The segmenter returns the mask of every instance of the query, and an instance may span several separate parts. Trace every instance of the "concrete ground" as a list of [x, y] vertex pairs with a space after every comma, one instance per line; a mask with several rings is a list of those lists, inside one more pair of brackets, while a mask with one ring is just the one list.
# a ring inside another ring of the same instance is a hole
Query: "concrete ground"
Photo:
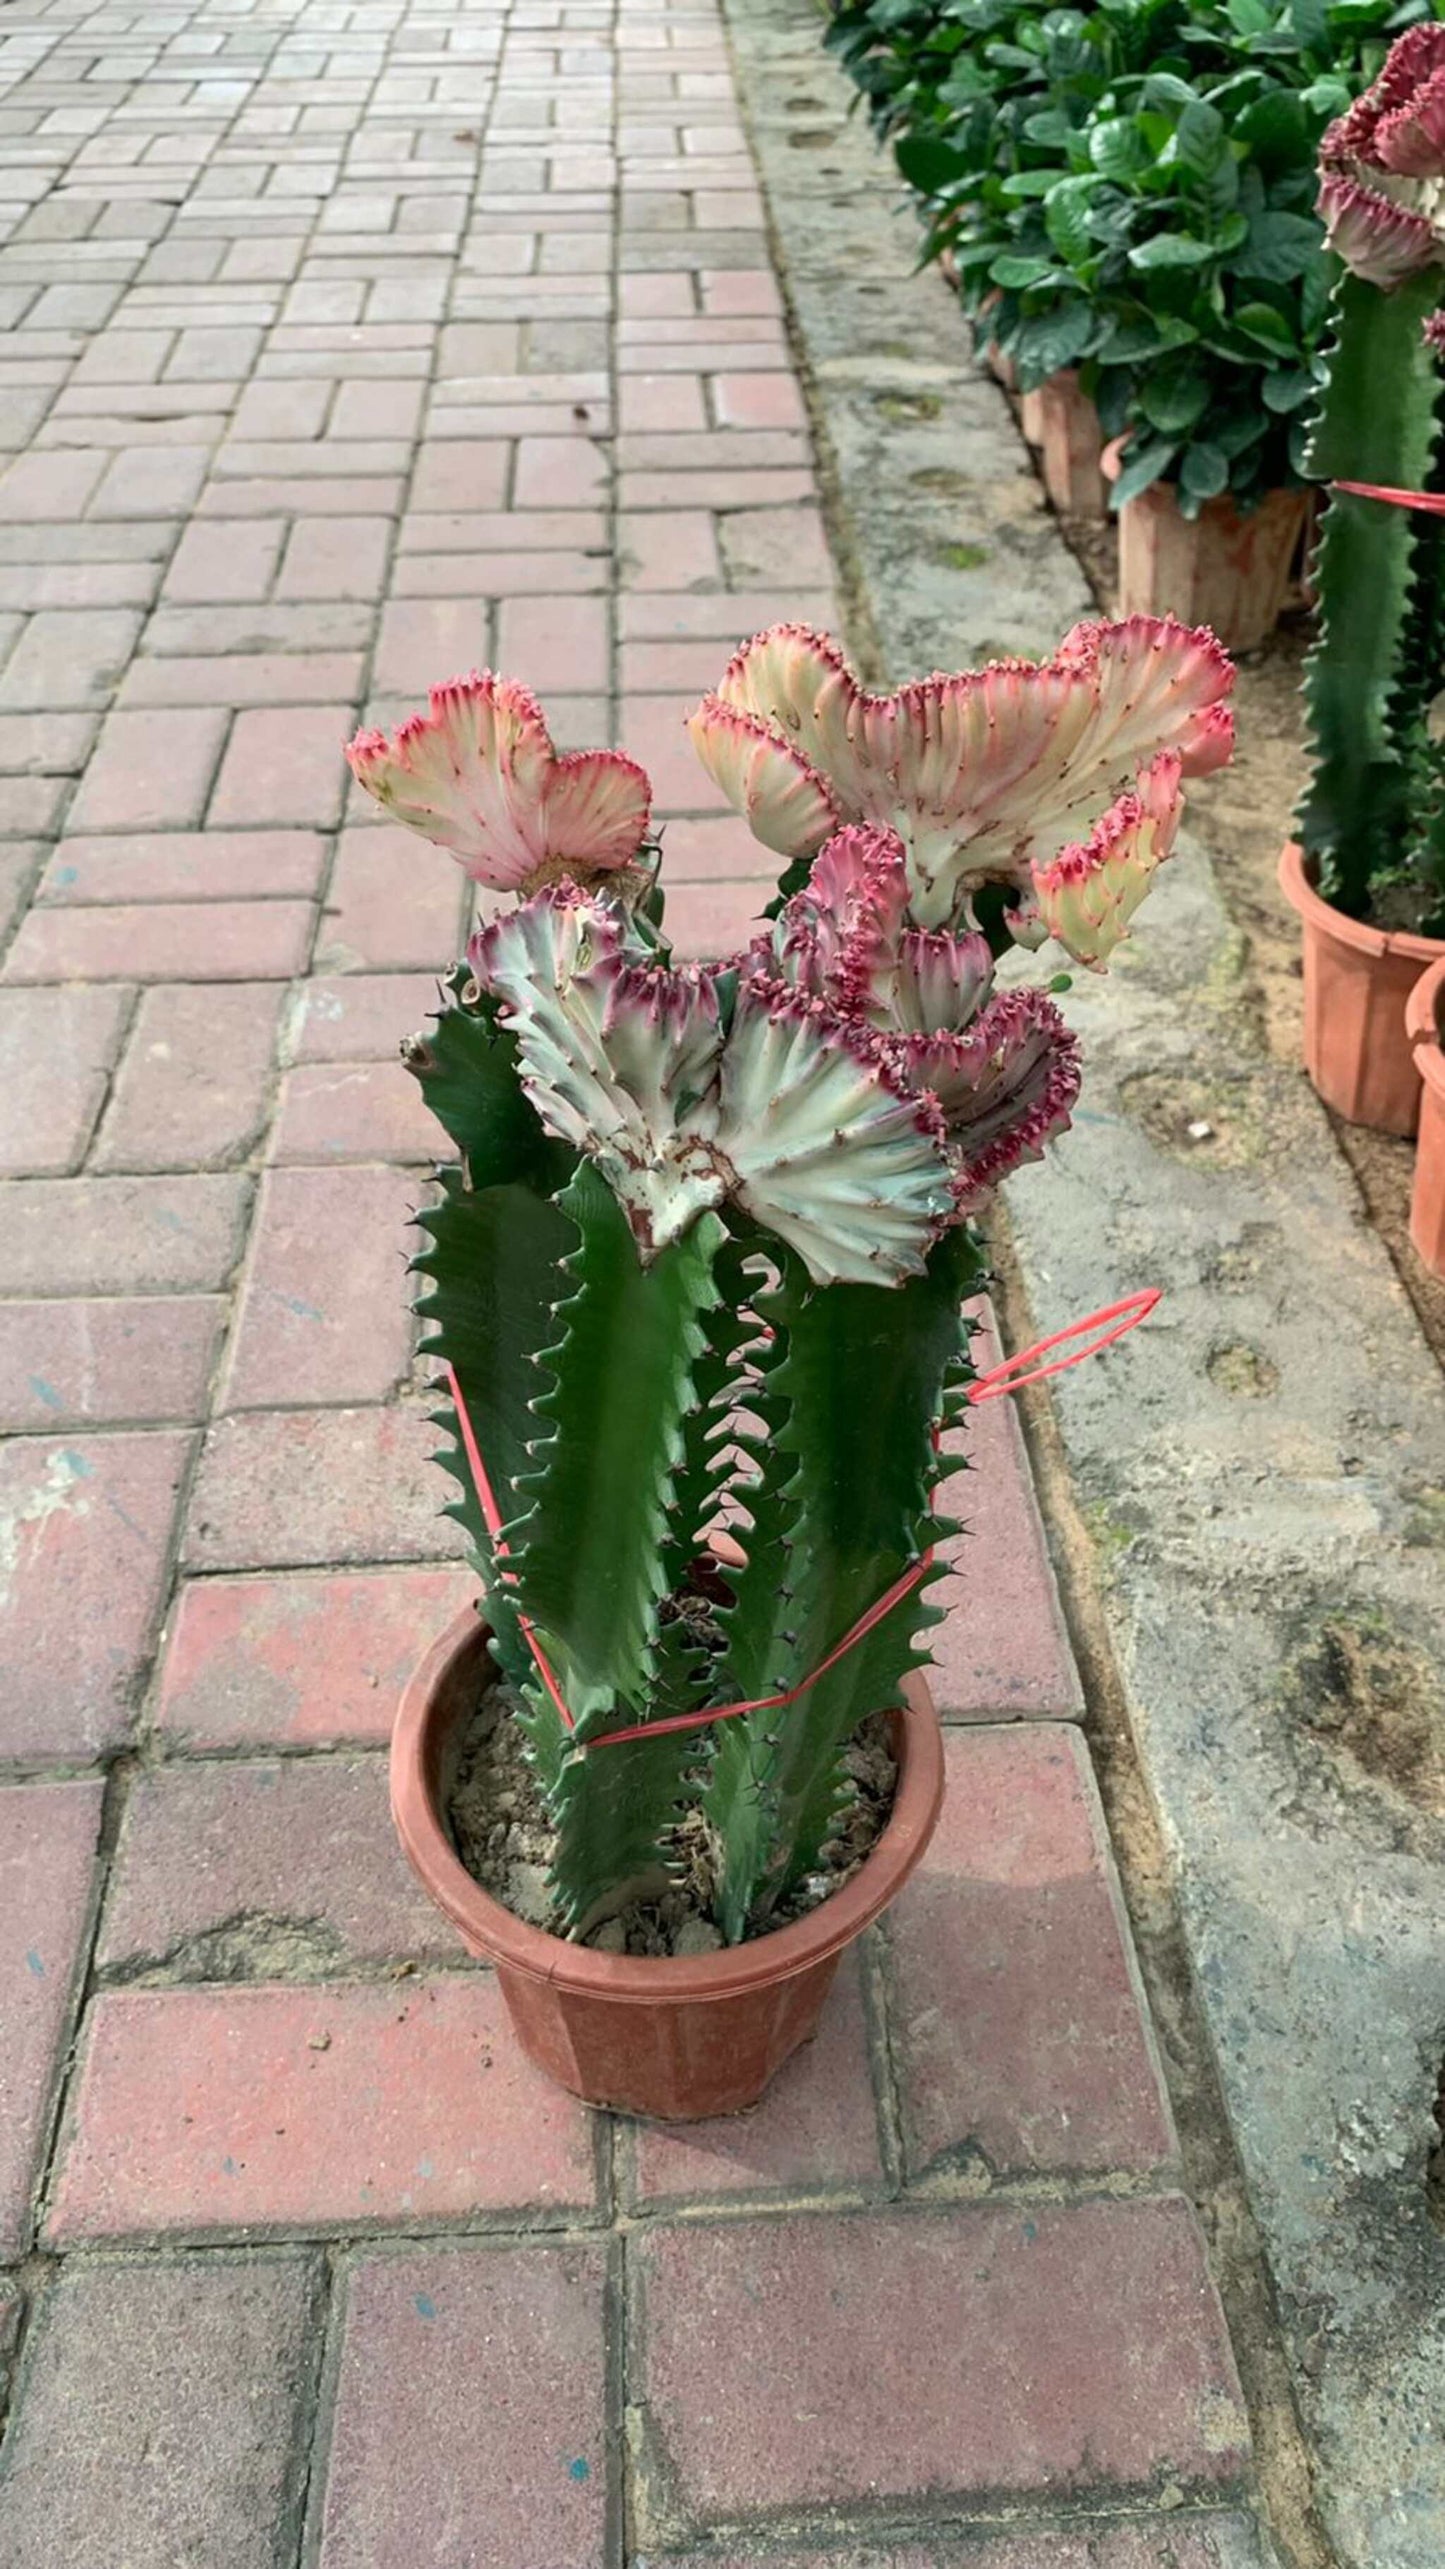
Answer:
[[[1272, 2505], [1280, 2457], [1268, 2335], [1197, 2179], [1200, 2063], [1171, 2015], [1165, 2081], [1081, 1720], [1086, 1708], [1015, 1418], [980, 1412], [960, 1510], [971, 1523], [939, 1671], [953, 1790], [926, 1869], [843, 1976], [820, 2039], [750, 2119], [679, 2134], [586, 2115], [524, 2069], [494, 1993], [410, 1884], [388, 1831], [383, 1744], [404, 1673], [469, 1588], [442, 1523], [401, 1278], [404, 1232], [436, 1141], [394, 1056], [464, 931], [462, 877], [347, 794], [342, 739], [488, 658], [539, 687], [567, 744], [619, 737], [650, 764], [668, 820], [670, 915], [689, 951], [730, 943], [758, 900], [765, 861], [711, 798], [679, 723], [738, 635], [782, 614], [838, 621], [875, 648], [846, 509], [846, 441], [815, 452], [716, 6], [109, 0], [0, 18], [0, 445], [0, 1062], [0, 1661], [1, 2301], [10, 2359], [0, 2530], [5, 2569], [701, 2569], [1261, 2569], [1253, 2415]], [[1002, 507], [1027, 515], [1005, 411], [978, 426]], [[841, 375], [855, 361], [857, 260], [831, 267]], [[762, 44], [744, 66], [759, 122], [795, 113]], [[998, 612], [1039, 619], [1025, 571]]]

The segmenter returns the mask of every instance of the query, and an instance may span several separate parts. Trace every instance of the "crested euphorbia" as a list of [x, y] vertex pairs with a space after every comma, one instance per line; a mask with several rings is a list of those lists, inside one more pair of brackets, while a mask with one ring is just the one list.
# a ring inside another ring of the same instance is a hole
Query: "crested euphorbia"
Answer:
[[615, 873], [636, 861], [647, 840], [652, 788], [643, 769], [618, 750], [595, 750], [557, 756], [537, 700], [525, 686], [486, 672], [432, 687], [427, 712], [405, 721], [390, 739], [380, 730], [358, 733], [346, 752], [357, 781], [395, 818], [457, 855], [473, 879], [499, 890], [528, 893], [564, 873], [583, 879]]
[[1178, 753], [1176, 783], [1224, 764], [1232, 751], [1231, 664], [1212, 634], [1165, 619], [1135, 617], [1117, 625], [1080, 624], [1049, 663], [997, 662], [981, 671], [924, 679], [886, 695], [862, 689], [836, 643], [804, 626], [777, 626], [743, 646], [688, 725], [702, 763], [763, 844], [784, 857], [809, 857], [846, 821], [894, 830], [902, 841], [913, 919], [928, 929], [971, 921], [983, 886], [1005, 886], [1025, 927], [1033, 914], [1036, 876], [1066, 844], [1098, 845], [1097, 863], [1116, 863], [1121, 834], [1116, 816], [1160, 750]]
[[[690, 726], [705, 761], [791, 866], [778, 904], [744, 951], [721, 963], [678, 964], [666, 936], [647, 778], [614, 752], [557, 757], [531, 695], [488, 673], [443, 686], [393, 740], [363, 734], [349, 753], [357, 778], [388, 812], [453, 850], [480, 885], [521, 897], [477, 932], [435, 1022], [405, 1055], [460, 1154], [423, 1222], [428, 1347], [452, 1365], [504, 1531], [494, 1548], [461, 1435], [450, 1460], [485, 1584], [496, 1653], [516, 1690], [554, 1835], [552, 1922], [575, 1935], [665, 1883], [679, 1860], [681, 1814], [700, 1804], [715, 1926], [729, 1942], [764, 1928], [815, 1867], [850, 1798], [842, 1751], [863, 1716], [893, 1703], [928, 1623], [939, 1426], [961, 1418], [969, 1329], [961, 1310], [985, 1274], [973, 1214], [988, 1190], [1066, 1128], [1080, 1082], [1076, 1043], [1045, 988], [994, 983], [1000, 947], [1056, 934], [1076, 958], [1102, 967], [1171, 843], [1183, 780], [1228, 756], [1228, 664], [1209, 635], [1138, 620], [1080, 630], [1040, 669], [1016, 663], [870, 697], [826, 639], [784, 626], [746, 646]], [[629, 1738], [589, 1755], [606, 1732], [728, 1701], [755, 1707], [722, 1727]], [[707, 1572], [702, 1623], [693, 1567], [721, 1516], [740, 1532], [744, 1566]], [[567, 1730], [530, 1654], [543, 1643], [576, 1727]]]
[[1392, 290], [1411, 277], [1445, 262], [1445, 25], [1430, 20], [1408, 28], [1395, 42], [1377, 82], [1326, 131], [1320, 151], [1319, 212], [1325, 221], [1329, 245], [1354, 273], [1382, 290]]

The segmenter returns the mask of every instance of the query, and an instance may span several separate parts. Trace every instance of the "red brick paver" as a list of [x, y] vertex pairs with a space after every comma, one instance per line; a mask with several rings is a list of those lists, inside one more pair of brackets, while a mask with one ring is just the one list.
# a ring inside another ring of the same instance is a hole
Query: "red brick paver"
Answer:
[[318, 1746], [388, 1739], [396, 1701], [425, 1636], [438, 1632], [472, 1597], [475, 1581], [464, 1569], [407, 1568], [322, 1575], [191, 1581], [180, 1592], [161, 1679], [157, 1717], [181, 1747]]
[[7, 2569], [113, 2569], [119, 2563], [206, 2557], [231, 2569], [271, 2569], [301, 2485], [305, 2449], [301, 2429], [321, 2300], [316, 2264], [303, 2256], [269, 2254], [244, 2260], [77, 2264], [60, 2277], [40, 2308], [22, 2403], [8, 2439], [0, 2501], [5, 2511]]
[[[1162, 2471], [1205, 2485], [1238, 2477], [1248, 2434], [1225, 2333], [1191, 2211], [1180, 2198], [1147, 2203], [959, 2209], [932, 2217], [891, 2214], [663, 2229], [638, 2252], [646, 2328], [634, 2389], [654, 2470], [684, 2525], [829, 2504], [860, 2505], [1034, 2489], [1056, 2495], [1150, 2483]], [[755, 2384], [787, 2346], [787, 2397], [760, 2404]], [[878, 2433], [878, 2405], [894, 2385], [885, 2434]]]
[[324, 2569], [398, 2569], [418, 2559], [446, 2559], [466, 2528], [485, 2528], [486, 2549], [473, 2557], [549, 2565], [547, 2569], [591, 2569], [604, 2558], [607, 2503], [605, 2266], [603, 2249], [595, 2244], [504, 2248], [358, 2260], [346, 2284], [344, 2329], [320, 2556]]
[[122, 1988], [94, 2000], [83, 2039], [72, 2130], [55, 2197], [49, 2234], [57, 2241], [172, 2230], [188, 2233], [253, 2231], [259, 2224], [308, 2229], [590, 2209], [595, 2192], [587, 2115], [533, 2071], [506, 2035], [494, 1978], [478, 1970], [376, 1984], [329, 1982], [308, 1986]]
[[681, 2130], [592, 2118], [526, 2069], [491, 1972], [473, 1966], [407, 1874], [389, 1827], [385, 1749], [397, 1695], [424, 1647], [474, 1594], [432, 1455], [403, 1262], [442, 1136], [396, 1056], [464, 942], [472, 894], [450, 857], [385, 823], [348, 777], [341, 747], [356, 724], [399, 720], [433, 680], [499, 661], [539, 688], [561, 748], [625, 739], [653, 765], [678, 951], [725, 951], [748, 935], [773, 868], [691, 756], [682, 717], [742, 636], [779, 617], [829, 625], [839, 612], [815, 461], [716, 0], [40, 0], [0, 20], [0, 1425], [0, 2352], [19, 2341], [0, 2463], [6, 2569], [193, 2560], [220, 2569], [665, 2569], [1258, 2569], [1239, 2398], [1198, 2225], [1178, 2195], [1172, 2129], [1085, 1744], [1082, 1695], [1016, 1420], [1001, 1403], [971, 1419], [948, 1505], [964, 1522], [935, 1683], [950, 1732], [950, 1799], [927, 1862], [890, 1918], [845, 1960], [819, 2034], [750, 2117]]
[[92, 1895], [101, 1808], [101, 1782], [85, 1780], [0, 1787], [0, 1911], [5, 1921], [5, 1941], [0, 1953], [0, 2002], [6, 2037], [0, 2052], [0, 2253], [11, 2254], [28, 2244], [30, 2194], [50, 2114], [57, 2054], [68, 2018]]

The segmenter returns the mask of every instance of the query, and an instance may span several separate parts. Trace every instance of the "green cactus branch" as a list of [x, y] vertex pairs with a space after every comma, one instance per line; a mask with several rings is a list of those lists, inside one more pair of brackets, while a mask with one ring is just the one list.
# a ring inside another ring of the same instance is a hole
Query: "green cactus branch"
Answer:
[[[936, 1247], [925, 1272], [886, 1297], [867, 1285], [812, 1289], [794, 1260], [785, 1261], [779, 1290], [763, 1307], [783, 1349], [770, 1380], [782, 1414], [768, 1447], [769, 1469], [781, 1478], [764, 1542], [742, 1576], [728, 1623], [727, 1683], [741, 1696], [788, 1689], [806, 1675], [927, 1548], [935, 1532], [928, 1503], [940, 1472], [933, 1439], [948, 1387], [966, 1355], [961, 1303], [981, 1282], [981, 1255], [972, 1233], [958, 1229]], [[842, 1749], [866, 1712], [898, 1701], [902, 1677], [923, 1661], [917, 1637], [937, 1615], [916, 1589], [792, 1706], [730, 1722], [722, 1732], [706, 1810], [726, 1850], [719, 1913], [724, 1935], [736, 1941], [816, 1865], [843, 1797]], [[838, 1398], [844, 1384], [867, 1385], [867, 1398]]]
[[534, 1404], [540, 1462], [521, 1487], [534, 1514], [517, 1564], [521, 1600], [554, 1653], [580, 1738], [602, 1725], [639, 1719], [647, 1712], [660, 1610], [665, 1592], [661, 1553], [684, 1452], [684, 1423], [696, 1404], [694, 1370], [707, 1344], [702, 1323], [719, 1299], [712, 1269], [724, 1232], [716, 1215], [704, 1214], [687, 1234], [645, 1268], [617, 1199], [592, 1166], [581, 1168], [558, 1202], [581, 1236], [566, 1268], [575, 1291], [556, 1310], [561, 1335], [545, 1359], [552, 1381]]
[[[1337, 490], [1327, 506], [1316, 571], [1321, 606], [1320, 633], [1306, 667], [1307, 718], [1314, 759], [1312, 782], [1298, 825], [1325, 897], [1352, 916], [1366, 913], [1374, 886], [1409, 869], [1421, 839], [1420, 784], [1432, 764], [1424, 743], [1424, 722], [1441, 682], [1439, 613], [1428, 584], [1438, 575], [1439, 551], [1414, 512]], [[1320, 481], [1354, 480], [1413, 490], [1429, 488], [1438, 461], [1440, 389], [1437, 362], [1423, 340], [1423, 324], [1440, 300], [1439, 273], [1432, 269], [1387, 293], [1348, 272], [1335, 289], [1336, 334], [1309, 470]]]

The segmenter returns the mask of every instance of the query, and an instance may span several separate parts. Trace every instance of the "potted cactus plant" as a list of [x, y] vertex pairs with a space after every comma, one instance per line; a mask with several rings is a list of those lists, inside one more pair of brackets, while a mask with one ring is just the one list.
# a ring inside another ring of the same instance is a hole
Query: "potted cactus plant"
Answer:
[[1439, 355], [1445, 335], [1445, 24], [1414, 25], [1393, 46], [1378, 81], [1328, 132], [1322, 145], [1320, 207], [1339, 266], [1327, 376], [1308, 469], [1331, 489], [1314, 573], [1320, 623], [1305, 677], [1313, 769], [1297, 832], [1281, 861], [1281, 886], [1303, 921], [1306, 1065], [1319, 1094], [1345, 1118], [1395, 1134], [1415, 1131], [1421, 1081], [1404, 1020], [1405, 1001], [1424, 968], [1445, 956], [1445, 758], [1434, 710], [1445, 684], [1445, 461]]
[[1211, 635], [1144, 620], [1078, 629], [1046, 666], [1012, 663], [870, 696], [828, 639], [784, 626], [748, 643], [690, 721], [702, 762], [784, 866], [779, 900], [746, 951], [711, 967], [671, 959], [646, 775], [611, 750], [556, 757], [532, 696], [491, 674], [436, 688], [424, 715], [351, 744], [353, 772], [390, 814], [451, 849], [496, 901], [406, 1059], [454, 1147], [418, 1260], [427, 1347], [444, 1368], [441, 1423], [485, 1602], [440, 1639], [406, 1692], [393, 1743], [393, 1809], [416, 1870], [473, 1950], [493, 1959], [525, 2049], [585, 2099], [678, 2118], [741, 2108], [813, 2027], [840, 1951], [896, 1892], [926, 1845], [942, 1789], [938, 1730], [920, 1675], [933, 1604], [941, 1432], [959, 1417], [970, 1377], [965, 1301], [985, 1279], [975, 1216], [989, 1189], [1066, 1126], [1080, 1079], [1075, 1041], [1041, 982], [995, 985], [996, 958], [1054, 935], [1081, 963], [1102, 966], [1171, 846], [1185, 780], [1228, 758], [1230, 666]]

